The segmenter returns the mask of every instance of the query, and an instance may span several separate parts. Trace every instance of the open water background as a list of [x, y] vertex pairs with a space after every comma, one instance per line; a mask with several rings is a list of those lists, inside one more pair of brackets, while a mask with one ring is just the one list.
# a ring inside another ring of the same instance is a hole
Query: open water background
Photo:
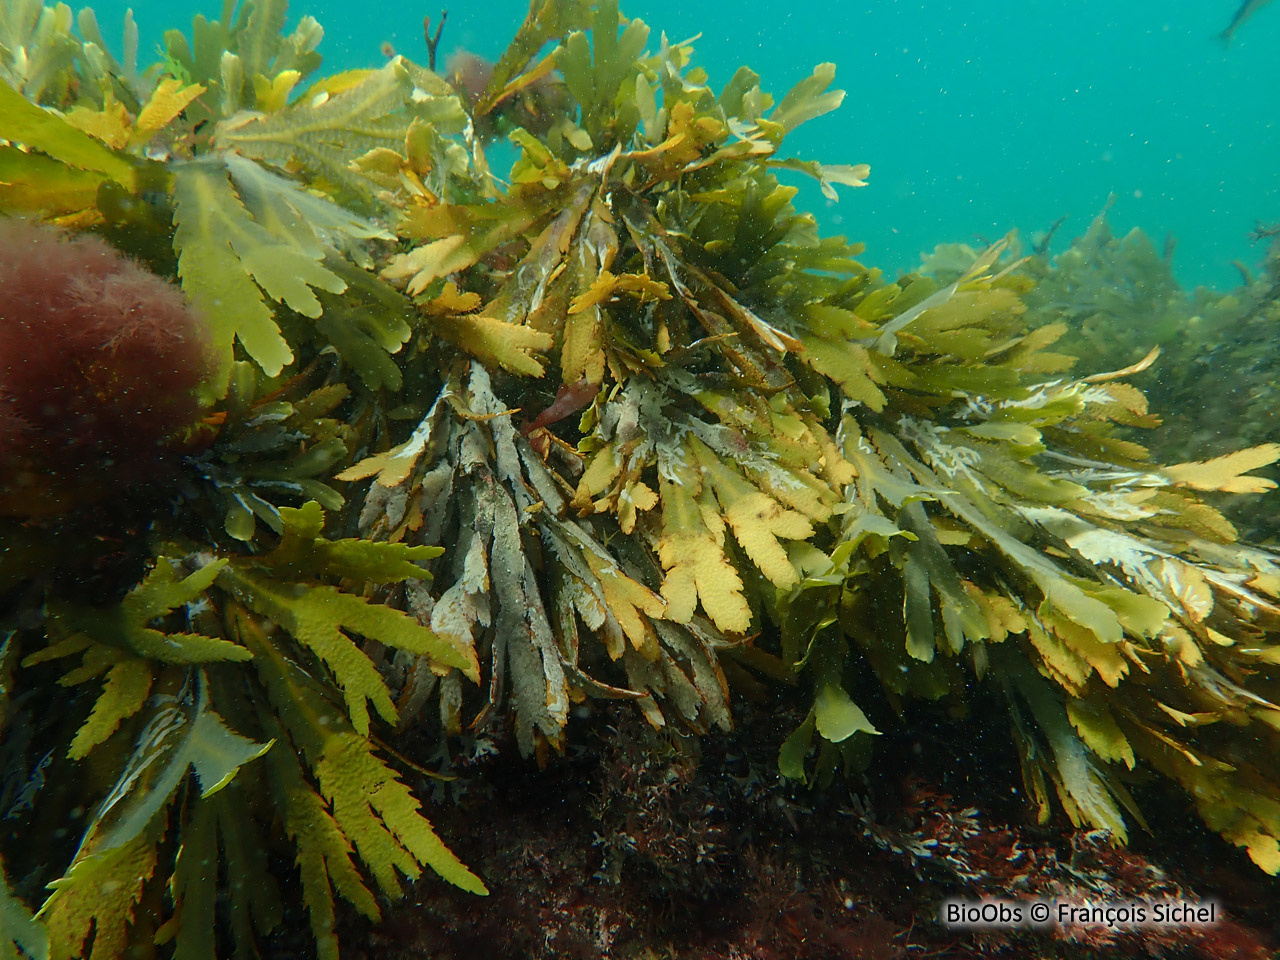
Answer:
[[[755, 68], [776, 99], [823, 60], [837, 63], [837, 85], [849, 91], [841, 110], [802, 127], [786, 144], [789, 154], [830, 163], [870, 163], [870, 186], [842, 192], [836, 206], [808, 187], [797, 201], [818, 213], [827, 229], [866, 243], [865, 262], [895, 274], [939, 242], [983, 243], [1016, 226], [1028, 237], [1066, 214], [1055, 248], [1083, 231], [1112, 191], [1118, 198], [1110, 216], [1117, 233], [1140, 225], [1159, 245], [1169, 233], [1177, 239], [1176, 272], [1183, 285], [1234, 286], [1241, 278], [1232, 261], [1255, 265], [1265, 251], [1247, 238], [1256, 223], [1280, 221], [1280, 2], [1259, 11], [1226, 46], [1217, 36], [1234, 14], [1237, 0], [997, 0], [975, 5], [924, 0], [812, 0], [808, 2], [623, 0], [623, 14], [647, 22], [655, 48], [662, 30], [674, 41], [698, 34], [695, 63], [706, 68], [717, 91], [743, 62]], [[325, 26], [324, 71], [379, 65], [383, 43], [424, 64], [423, 15], [439, 16], [439, 2], [294, 0], [290, 24], [309, 13]], [[501, 52], [526, 12], [527, 0], [450, 0], [441, 56], [460, 47], [493, 58]], [[221, 3], [145, 0], [132, 6], [142, 31], [142, 60], [148, 62], [165, 28], [188, 28], [195, 12], [218, 18]], [[126, 2], [95, 3], [105, 37], [120, 37]]]

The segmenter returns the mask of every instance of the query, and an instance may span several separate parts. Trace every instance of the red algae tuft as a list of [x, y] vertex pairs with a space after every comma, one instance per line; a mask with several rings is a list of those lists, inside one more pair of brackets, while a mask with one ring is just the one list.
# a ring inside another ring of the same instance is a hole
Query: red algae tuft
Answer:
[[0, 514], [55, 514], [91, 499], [117, 484], [138, 482], [154, 469], [175, 433], [200, 415], [195, 390], [213, 371], [205, 330], [174, 285], [144, 269], [95, 236], [78, 235], [20, 220], [0, 220]]

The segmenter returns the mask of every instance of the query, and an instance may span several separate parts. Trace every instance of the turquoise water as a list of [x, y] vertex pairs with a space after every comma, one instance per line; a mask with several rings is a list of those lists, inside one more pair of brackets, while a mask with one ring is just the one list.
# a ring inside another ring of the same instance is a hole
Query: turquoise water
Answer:
[[[935, 243], [994, 239], [1016, 226], [1029, 236], [1066, 215], [1058, 246], [1083, 231], [1112, 191], [1118, 196], [1110, 217], [1118, 232], [1139, 225], [1160, 244], [1168, 233], [1177, 238], [1176, 269], [1183, 285], [1233, 286], [1241, 278], [1231, 261], [1253, 265], [1264, 253], [1247, 239], [1256, 222], [1280, 220], [1280, 4], [1263, 9], [1240, 29], [1229, 47], [1216, 38], [1236, 10], [1236, 0], [1072, 0], [1002, 0], [981, 5], [920, 2], [702, 3], [632, 0], [622, 10], [676, 40], [702, 33], [695, 50], [717, 89], [742, 62], [755, 68], [778, 98], [819, 61], [838, 64], [837, 84], [848, 91], [843, 109], [804, 127], [788, 142], [792, 154], [831, 163], [870, 163], [871, 183], [833, 205], [808, 188], [800, 202], [820, 213], [828, 229], [867, 243], [866, 261], [892, 272], [909, 267]], [[374, 5], [318, 0], [290, 6], [292, 19], [311, 13], [324, 25], [326, 69], [376, 65], [385, 42], [412, 59], [426, 61], [421, 19], [440, 7], [393, 1]], [[440, 52], [461, 48], [494, 57], [504, 48], [528, 7], [525, 0], [454, 1]], [[221, 4], [148, 2], [134, 7], [149, 52], [165, 27], [188, 27], [195, 11], [216, 18]], [[96, 4], [106, 37], [118, 36], [125, 3]]]

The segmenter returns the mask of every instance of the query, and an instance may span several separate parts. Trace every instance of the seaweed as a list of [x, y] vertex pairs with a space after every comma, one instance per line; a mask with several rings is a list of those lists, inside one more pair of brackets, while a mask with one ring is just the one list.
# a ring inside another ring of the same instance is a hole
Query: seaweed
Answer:
[[157, 468], [177, 443], [176, 437], [200, 412], [197, 394], [210, 368], [204, 326], [174, 286], [119, 255], [116, 250], [93, 236], [70, 237], [55, 230], [14, 220], [0, 221], [0, 308], [5, 318], [0, 344], [0, 514], [63, 512], [73, 503], [87, 504]]
[[[3, 210], [103, 235], [179, 283], [211, 346], [172, 473], [146, 472], [110, 517], [68, 502], [54, 519], [19, 510], [6, 528], [3, 702], [35, 690], [50, 716], [5, 711], [7, 729], [26, 725], [48, 754], [16, 749], [3, 774], [25, 797], [0, 845], [14, 883], [0, 891], [6, 941], [48, 956], [112, 958], [151, 942], [176, 956], [251, 955], [301, 902], [320, 956], [337, 956], [336, 898], [370, 918], [426, 870], [473, 894], [486, 888], [436, 833], [413, 788], [450, 772], [463, 738], [502, 740], [546, 765], [567, 748], [573, 713], [605, 698], [632, 704], [648, 724], [705, 734], [732, 726], [734, 691], [797, 686], [811, 697], [777, 758], [785, 777], [821, 786], [868, 763], [874, 741], [910, 697], [995, 706], [1008, 721], [1028, 796], [1042, 822], [1056, 810], [1121, 844], [1142, 810], [1128, 789], [1138, 768], [1156, 770], [1189, 794], [1206, 823], [1270, 873], [1280, 872], [1280, 787], [1269, 759], [1277, 743], [1280, 556], [1245, 543], [1203, 493], [1259, 493], [1275, 485], [1253, 473], [1280, 458], [1276, 443], [1157, 463], [1135, 437], [1158, 423], [1135, 378], [1156, 356], [1123, 356], [1110, 371], [1073, 374], [1071, 338], [1098, 284], [1076, 282], [1084, 266], [1021, 258], [1013, 235], [983, 251], [947, 250], [924, 271], [889, 282], [793, 204], [795, 174], [813, 177], [828, 196], [867, 185], [868, 169], [785, 156], [786, 136], [843, 103], [827, 63], [776, 100], [745, 67], [716, 94], [686, 43], [657, 42], [611, 1], [537, 3], [477, 97], [407, 60], [315, 80], [320, 26], [307, 17], [288, 35], [280, 0], [250, 0], [166, 37], [164, 62], [142, 71], [105, 55], [89, 14], [77, 39], [52, 12], [4, 23], [57, 66], [44, 80], [6, 53]], [[81, 568], [106, 566], [123, 540], [141, 560], [114, 596], [89, 596], [66, 585]], [[79, 809], [84, 823], [32, 851], [16, 840]], [[485, 151], [500, 131], [519, 153], [506, 179], [494, 175]], [[396, 751], [410, 737], [433, 744], [440, 774]], [[57, 531], [95, 530], [67, 556], [39, 544]], [[1159, 267], [1137, 237], [1118, 256], [1147, 273]], [[1115, 248], [1099, 221], [1090, 240], [1097, 255]]]
[[[1038, 284], [1024, 296], [1033, 322], [1065, 321], [1069, 329], [1063, 342], [1071, 353], [1090, 356], [1101, 369], [1133, 363], [1154, 346], [1160, 349], [1160, 359], [1136, 379], [1167, 427], [1150, 435], [1150, 444], [1158, 459], [1169, 460], [1225, 455], [1236, 449], [1274, 440], [1275, 367], [1268, 334], [1275, 321], [1276, 288], [1274, 243], [1256, 273], [1240, 264], [1244, 283], [1235, 290], [1220, 292], [1204, 288], [1185, 290], [1176, 281], [1173, 270], [1174, 244], [1168, 239], [1161, 250], [1138, 228], [1119, 238], [1112, 233], [1105, 208], [1067, 250], [1050, 260], [1039, 254], [1027, 264]], [[1259, 510], [1253, 502], [1210, 497], [1248, 540], [1273, 543], [1277, 530], [1273, 511]], [[1272, 239], [1264, 226], [1251, 235], [1255, 242]], [[1263, 467], [1262, 475], [1274, 481], [1279, 475], [1273, 467]]]

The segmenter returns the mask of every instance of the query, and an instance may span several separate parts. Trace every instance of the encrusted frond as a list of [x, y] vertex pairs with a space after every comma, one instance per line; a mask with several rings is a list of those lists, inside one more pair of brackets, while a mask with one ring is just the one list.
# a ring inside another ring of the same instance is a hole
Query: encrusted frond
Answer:
[[[376, 476], [362, 515], [362, 526], [374, 536], [460, 544], [447, 571], [436, 569], [438, 592], [412, 588], [407, 592], [408, 608], [467, 658], [489, 672], [489, 697], [482, 718], [510, 697], [520, 747], [531, 751], [539, 737], [559, 745], [571, 702], [588, 693], [639, 700], [651, 722], [663, 722], [652, 696], [671, 698], [686, 721], [698, 725], [729, 725], [723, 680], [714, 659], [715, 632], [702, 623], [673, 623], [667, 605], [651, 585], [655, 569], [607, 549], [591, 527], [568, 516], [567, 491], [511, 420], [513, 412], [497, 397], [485, 369], [474, 363], [457, 368], [413, 436], [398, 448], [373, 457], [342, 473], [345, 480]], [[441, 678], [440, 702], [446, 729], [461, 729], [460, 698], [455, 676]], [[597, 670], [620, 659], [627, 686], [597, 678]], [[581, 626], [602, 643], [594, 649], [580, 642]]]
[[675, 371], [657, 378], [667, 389], [639, 377], [590, 412], [595, 425], [582, 446], [593, 451], [577, 484], [573, 505], [583, 513], [614, 513], [624, 533], [631, 533], [648, 511], [661, 505], [661, 535], [650, 534], [666, 576], [661, 587], [674, 619], [686, 622], [699, 602], [720, 629], [746, 633], [751, 616], [741, 580], [724, 550], [726, 529], [763, 575], [778, 588], [792, 587], [802, 576], [779, 540], [804, 541], [814, 534], [814, 525], [830, 518], [836, 498], [828, 482], [834, 477], [847, 478], [849, 468], [813, 415], [787, 406], [783, 397], [748, 407]]

